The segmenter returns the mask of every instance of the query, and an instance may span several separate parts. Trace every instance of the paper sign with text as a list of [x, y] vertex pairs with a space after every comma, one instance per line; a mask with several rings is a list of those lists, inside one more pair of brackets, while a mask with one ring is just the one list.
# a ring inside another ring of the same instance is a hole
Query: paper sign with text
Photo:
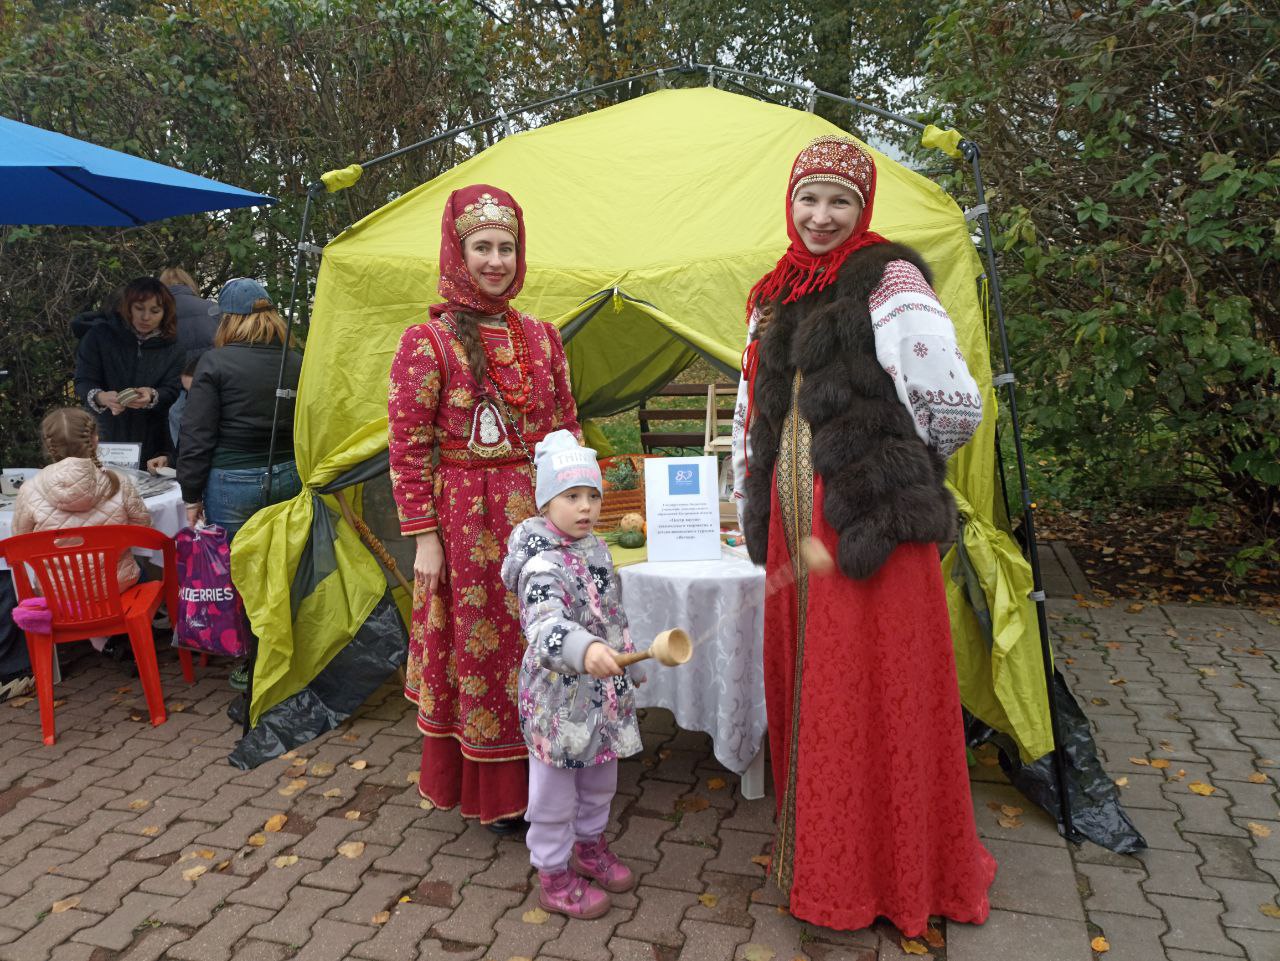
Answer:
[[98, 448], [98, 458], [104, 466], [134, 469], [140, 469], [141, 465], [140, 455], [141, 443], [99, 443]]
[[716, 457], [706, 456], [665, 458], [646, 461], [645, 478], [649, 561], [714, 560], [721, 557]]

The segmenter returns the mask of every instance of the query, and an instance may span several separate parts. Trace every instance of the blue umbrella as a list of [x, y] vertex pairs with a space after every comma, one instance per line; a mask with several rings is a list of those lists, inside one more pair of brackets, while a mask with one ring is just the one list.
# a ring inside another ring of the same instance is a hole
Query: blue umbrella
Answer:
[[0, 116], [0, 224], [114, 226], [131, 226], [183, 214], [275, 203], [275, 198], [255, 193]]

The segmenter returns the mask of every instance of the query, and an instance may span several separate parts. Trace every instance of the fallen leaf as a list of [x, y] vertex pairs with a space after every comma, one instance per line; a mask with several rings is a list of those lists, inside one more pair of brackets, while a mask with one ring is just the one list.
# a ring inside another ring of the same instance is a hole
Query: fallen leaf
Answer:
[[247, 838], [247, 845], [254, 847], [263, 847], [266, 843], [266, 839], [265, 834], [259, 833], [255, 833]]
[[365, 849], [365, 842], [353, 841], [338, 845], [337, 852], [348, 859], [355, 859], [361, 856]]
[[419, 808], [421, 809], [429, 811], [434, 809], [434, 804], [429, 800], [424, 798], [419, 801]]
[[771, 961], [775, 956], [775, 952], [771, 949], [763, 945], [755, 943], [747, 943], [744, 947], [742, 958], [746, 961]]
[[752, 862], [763, 867], [768, 871], [771, 866], [771, 856], [767, 855], [758, 855], [751, 858]]
[[1253, 783], [1267, 783], [1268, 779], [1267, 775], [1260, 772], [1255, 772], [1249, 775], [1248, 780]]
[[391, 913], [388, 909], [374, 914], [371, 918], [371, 922], [376, 925], [385, 924], [391, 918]]
[[322, 795], [325, 798], [337, 798], [342, 796], [342, 790], [335, 788], [324, 791]]
[[9, 706], [13, 708], [19, 708], [31, 702], [36, 698], [29, 696], [23, 696], [21, 697], [13, 698], [9, 700]]
[[296, 750], [292, 750], [282, 755], [281, 754], [281, 758], [286, 760], [294, 758], [297, 756]]
[[1143, 766], [1148, 766], [1150, 763], [1149, 759], [1137, 757], [1131, 757], [1127, 760], [1136, 765]]
[[159, 834], [160, 830], [161, 830], [159, 826], [147, 826], [142, 829], [141, 834], [147, 837], [153, 837]]
[[1002, 804], [999, 809], [1004, 816], [1009, 817], [1016, 817], [1024, 813], [1024, 810], [1020, 807]]
[[1167, 740], [1163, 740], [1159, 742], [1159, 748], [1160, 750], [1168, 752], [1173, 750], [1173, 746], [1171, 742]]
[[1129, 613], [1139, 613], [1144, 609], [1145, 605], [1139, 602], [1130, 605], [1125, 611]]
[[1126, 679], [1122, 677], [1115, 677], [1108, 681], [1109, 684], [1115, 686], [1121, 686], [1127, 683]]
[[1185, 777], [1187, 773], [1185, 769], [1180, 768], [1175, 774], [1167, 776], [1169, 780], [1181, 781]]
[[939, 930], [930, 926], [926, 928], [924, 936], [925, 940], [932, 948], [939, 949], [945, 946], [945, 939]]
[[310, 770], [311, 776], [322, 777], [333, 774], [335, 770], [335, 764], [324, 762], [317, 762], [311, 766]]
[[1128, 777], [1122, 777], [1114, 780], [1115, 785], [1122, 788], [1128, 785]]
[[284, 868], [297, 863], [300, 858], [296, 855], [282, 855], [273, 859], [272, 864], [277, 868]]
[[709, 807], [710, 803], [706, 797], [694, 796], [680, 799], [676, 804], [676, 809], [688, 813], [695, 813], [705, 810]]
[[187, 709], [188, 705], [182, 702], [178, 702], [169, 705], [169, 710], [174, 713], [183, 713]]
[[1209, 796], [1216, 792], [1216, 788], [1203, 782], [1195, 781], [1188, 785], [1190, 791], [1198, 795], [1205, 796]]
[[353, 821], [359, 820], [361, 816], [361, 812], [357, 810], [350, 810], [344, 813], [345, 819]]
[[1023, 822], [1018, 817], [1009, 817], [1001, 816], [996, 819], [998, 824], [1002, 827], [1009, 829], [1016, 829], [1023, 826]]
[[717, 906], [719, 898], [714, 894], [706, 893], [698, 896], [699, 903], [708, 908], [714, 908]]
[[411, 903], [413, 899], [410, 896], [406, 895], [399, 898], [398, 903]]
[[924, 943], [911, 939], [900, 937], [900, 945], [901, 949], [905, 954], [914, 955], [924, 955], [928, 954], [928, 948]]
[[1280, 905], [1273, 903], [1264, 903], [1259, 905], [1259, 911], [1266, 916], [1273, 918], [1280, 919]]
[[231, 860], [224, 860], [216, 865], [215, 871], [219, 872], [223, 872], [227, 870], [231, 864]]
[[137, 711], [132, 711], [129, 715], [129, 720], [133, 722], [141, 722], [144, 720], [144, 716], [141, 712]]
[[285, 797], [289, 797], [306, 788], [308, 782], [304, 779], [299, 778], [292, 780], [284, 787], [278, 790], [278, 794]]
[[1257, 765], [1261, 767], [1272, 767], [1276, 766], [1276, 761], [1269, 758], [1257, 759]]
[[210, 849], [198, 849], [183, 854], [179, 859], [179, 863], [189, 860], [196, 859], [213, 860], [216, 856], [216, 852]]
[[419, 779], [419, 775], [418, 772], [408, 772], [405, 779], [407, 783], [417, 783]]
[[1170, 761], [1167, 759], [1159, 758], [1151, 761], [1150, 763], [1153, 768], [1161, 770], [1167, 769], [1170, 765]]
[[138, 811], [147, 808], [151, 802], [145, 799], [135, 799], [130, 801], [128, 806], [130, 810]]
[[181, 877], [187, 881], [194, 881], [204, 874], [208, 871], [208, 865], [200, 864], [183, 871]]
[[672, 753], [670, 749], [664, 749], [657, 752], [659, 758], [664, 760], [669, 758]]
[[717, 777], [713, 778], [710, 778], [707, 783], [707, 789], [711, 791], [716, 791], [724, 789], [726, 786], [726, 781], [722, 778]]
[[1097, 953], [1107, 953], [1110, 949], [1110, 945], [1104, 936], [1099, 936], [1092, 939], [1090, 945], [1093, 951]]
[[1217, 670], [1212, 667], [1202, 667], [1197, 670], [1204, 676], [1209, 677], [1217, 676]]
[[72, 897], [63, 900], [55, 901], [52, 905], [50, 911], [54, 914], [62, 913], [77, 906], [80, 902], [80, 897]]
[[53, 701], [52, 706], [55, 708], [63, 706], [67, 703], [66, 699], [57, 699]]
[[1247, 827], [1254, 836], [1262, 838], [1270, 837], [1272, 831], [1270, 827], [1259, 823], [1251, 821], [1247, 823]]
[[1107, 706], [1110, 702], [1104, 698], [1100, 697], [1094, 697], [1090, 699], [1090, 703], [1096, 706]]
[[350, 766], [356, 771], [363, 770], [368, 767], [368, 762], [362, 759], [358, 759], [351, 762]]
[[360, 740], [360, 736], [354, 733], [347, 733], [342, 736], [341, 740], [348, 742], [354, 742]]
[[1122, 645], [1118, 642], [1113, 641], [1111, 642], [1106, 642], [1105, 646], [1109, 649], [1113, 650], [1117, 650], [1121, 649]]
[[129, 694], [132, 690], [132, 686], [124, 686], [116, 689], [115, 692], [118, 694]]
[[522, 914], [522, 921], [526, 923], [540, 925], [545, 923], [549, 918], [549, 914], [544, 910], [540, 908], [534, 908]]
[[277, 813], [269, 818], [264, 825], [264, 831], [271, 833], [279, 832], [287, 821], [287, 815], [281, 813]]

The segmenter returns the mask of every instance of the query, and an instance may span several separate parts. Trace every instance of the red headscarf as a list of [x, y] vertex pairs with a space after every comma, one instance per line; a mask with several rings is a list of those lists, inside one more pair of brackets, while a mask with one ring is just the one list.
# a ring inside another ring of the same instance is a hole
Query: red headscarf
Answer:
[[[521, 206], [506, 192], [486, 184], [475, 184], [453, 191], [443, 210], [438, 292], [445, 302], [432, 305], [429, 310], [432, 319], [458, 309], [489, 315], [502, 313], [522, 288], [526, 268], [525, 253], [525, 228]], [[510, 285], [500, 296], [494, 297], [483, 292], [466, 267], [462, 246], [463, 241], [471, 232], [490, 227], [501, 228], [511, 233], [517, 244], [516, 274]]]
[[[876, 178], [875, 164], [868, 152], [851, 138], [826, 135], [815, 139], [797, 155], [789, 182], [786, 200], [786, 222], [790, 245], [771, 272], [765, 275], [751, 290], [747, 304], [748, 319], [758, 303], [782, 296], [783, 303], [789, 303], [808, 293], [822, 290], [836, 280], [841, 266], [850, 254], [863, 247], [886, 242], [885, 238], [869, 230], [873, 212]], [[799, 188], [813, 182], [835, 183], [854, 191], [864, 203], [861, 215], [851, 235], [838, 247], [819, 255], [812, 254], [805, 245], [793, 221], [792, 202]]]

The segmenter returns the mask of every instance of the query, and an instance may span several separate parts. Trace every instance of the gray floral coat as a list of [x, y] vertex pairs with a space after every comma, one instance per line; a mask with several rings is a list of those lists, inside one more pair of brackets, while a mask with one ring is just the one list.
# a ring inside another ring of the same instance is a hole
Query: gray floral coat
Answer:
[[[642, 750], [634, 699], [635, 682], [628, 675], [599, 679], [586, 674], [583, 661], [589, 644], [600, 639], [617, 652], [633, 651], [622, 606], [618, 582], [607, 547], [594, 534], [575, 540], [552, 527], [543, 517], [535, 516], [519, 524], [511, 533], [502, 570], [503, 583], [519, 598], [522, 626], [527, 642], [519, 677], [519, 707], [522, 729], [531, 756], [551, 766], [573, 768], [603, 763], [638, 753]], [[643, 679], [635, 667], [628, 669], [639, 679]]]

